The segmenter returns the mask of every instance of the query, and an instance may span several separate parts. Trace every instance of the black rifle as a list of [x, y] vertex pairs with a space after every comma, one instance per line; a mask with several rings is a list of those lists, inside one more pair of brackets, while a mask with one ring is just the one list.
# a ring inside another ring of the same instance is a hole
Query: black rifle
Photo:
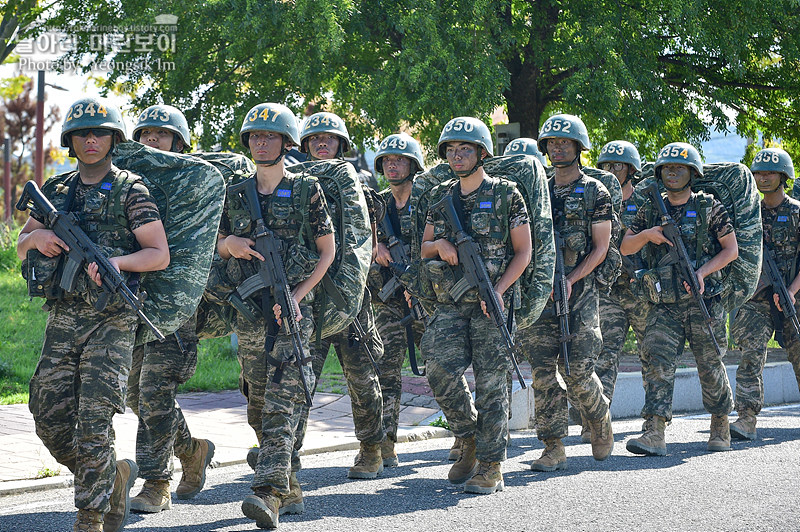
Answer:
[[73, 292], [76, 286], [78, 273], [87, 265], [93, 262], [97, 264], [103, 292], [98, 298], [94, 306], [96, 310], [101, 311], [106, 307], [111, 296], [119, 293], [138, 316], [154, 333], [159, 340], [163, 341], [165, 337], [143, 312], [143, 303], [130, 288], [123, 277], [110, 262], [97, 246], [80, 227], [76, 213], [57, 211], [50, 201], [45, 197], [34, 181], [28, 181], [24, 187], [22, 195], [16, 205], [17, 209], [23, 211], [29, 209], [45, 220], [45, 225], [57, 235], [70, 248], [66, 255], [66, 262], [60, 281], [60, 287], [67, 292]]
[[[452, 194], [448, 193], [436, 204], [430, 208], [434, 211], [441, 211], [447, 223], [455, 235], [459, 264], [463, 273], [463, 278], [469, 286], [477, 288], [481, 300], [485, 302], [487, 310], [494, 323], [500, 330], [505, 341], [506, 348], [522, 388], [527, 388], [517, 362], [514, 351], [515, 346], [501, 309], [501, 305], [498, 299], [484, 262], [480, 254], [480, 247], [464, 229], [454, 204]], [[454, 190], [455, 194], [461, 193]]]
[[777, 265], [774, 257], [774, 253], [764, 241], [763, 249], [764, 251], [763, 269], [767, 276], [769, 283], [772, 287], [775, 294], [777, 294], [780, 306], [784, 317], [789, 319], [792, 323], [798, 336], [800, 337], [800, 322], [797, 317], [797, 312], [791, 301], [789, 293], [783, 278], [782, 274]]
[[692, 264], [679, 229], [668, 212], [665, 204], [656, 183], [652, 183], [647, 190], [660, 214], [663, 234], [673, 245], [667, 245], [668, 254], [660, 261], [659, 266], [665, 266], [673, 263], [677, 268], [679, 276], [689, 285], [691, 294], [700, 309], [710, 337], [719, 356], [722, 354], [713, 331], [713, 320], [709, 313], [699, 287], [695, 269]]
[[[228, 188], [230, 194], [242, 196], [250, 215], [256, 226], [254, 238], [255, 244], [254, 249], [266, 260], [262, 261], [255, 260], [258, 264], [258, 273], [242, 282], [237, 291], [243, 301], [257, 292], [262, 292], [262, 313], [267, 324], [273, 323], [274, 317], [270, 300], [275, 302], [281, 307], [281, 320], [291, 338], [295, 363], [298, 367], [307, 405], [311, 407], [312, 399], [302, 366], [308, 361], [303, 355], [303, 348], [300, 329], [281, 254], [283, 242], [265, 225], [260, 207], [255, 178], [250, 178]], [[273, 379], [273, 383], [279, 383], [282, 376], [284, 361], [270, 360], [277, 368]], [[271, 351], [274, 340], [268, 333], [265, 343], [265, 353]]]
[[570, 313], [564, 259], [564, 253], [565, 243], [559, 231], [554, 231], [556, 257], [554, 282], [553, 289], [553, 295], [554, 311], [559, 320], [559, 332], [560, 354], [564, 362], [565, 375], [570, 376], [569, 355], [569, 344], [575, 336], [570, 330]]
[[[385, 303], [403, 286], [398, 273], [406, 270], [411, 262], [405, 245], [395, 232], [390, 216], [391, 209], [387, 208], [381, 223], [382, 230], [388, 239], [388, 247], [393, 263], [389, 269], [392, 275], [379, 292], [378, 297]], [[420, 371], [417, 363], [413, 327], [413, 320], [425, 321], [428, 316], [417, 298], [411, 295], [411, 305], [410, 309], [404, 306], [404, 316], [400, 323], [405, 327], [409, 361], [413, 374], [420, 376], [425, 376], [425, 370]]]

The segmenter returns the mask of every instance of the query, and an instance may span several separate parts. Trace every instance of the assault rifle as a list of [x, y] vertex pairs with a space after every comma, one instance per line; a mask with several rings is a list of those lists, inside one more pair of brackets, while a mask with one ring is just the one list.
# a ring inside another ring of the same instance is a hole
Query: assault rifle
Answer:
[[648, 194], [652, 197], [655, 206], [658, 210], [661, 217], [661, 225], [664, 235], [673, 245], [667, 247], [668, 253], [659, 265], [664, 266], [672, 263], [677, 267], [679, 275], [690, 287], [690, 291], [702, 314], [709, 335], [714, 345], [717, 355], [723, 356], [714, 334], [712, 325], [713, 320], [709, 313], [702, 295], [700, 291], [695, 269], [692, 264], [679, 229], [668, 212], [657, 185], [654, 181], [647, 189]]
[[67, 292], [75, 291], [79, 271], [92, 262], [97, 264], [103, 292], [94, 304], [96, 310], [101, 311], [106, 307], [110, 298], [118, 293], [139, 317], [153, 332], [159, 340], [163, 341], [165, 337], [143, 312], [143, 303], [126, 283], [125, 279], [117, 270], [97, 246], [79, 226], [78, 218], [75, 213], [57, 211], [50, 201], [45, 197], [34, 181], [28, 181], [24, 187], [22, 195], [16, 205], [17, 209], [23, 211], [29, 209], [44, 219], [46, 226], [65, 242], [69, 249], [66, 253], [66, 262], [60, 280], [60, 287]]
[[[273, 232], [266, 227], [260, 207], [255, 178], [250, 178], [228, 188], [230, 194], [243, 196], [251, 218], [257, 224], [254, 238], [255, 244], [254, 249], [266, 260], [258, 262], [258, 273], [244, 280], [236, 290], [243, 301], [258, 292], [262, 292], [262, 314], [268, 325], [273, 318], [272, 307], [268, 302], [270, 299], [281, 306], [281, 320], [291, 338], [294, 354], [294, 361], [298, 368], [301, 382], [303, 387], [306, 403], [310, 407], [313, 402], [302, 366], [308, 361], [304, 356], [301, 335], [296, 313], [281, 254], [284, 244]], [[271, 360], [277, 368], [272, 381], [279, 384], [282, 376], [284, 361]], [[265, 342], [265, 353], [271, 351], [269, 334]]]
[[[396, 234], [390, 216], [390, 210], [388, 207], [381, 223], [382, 230], [388, 239], [388, 247], [392, 260], [390, 270], [393, 276], [384, 285], [377, 295], [385, 303], [403, 286], [398, 273], [406, 270], [410, 264], [410, 260], [404, 244]], [[411, 309], [404, 307], [405, 315], [400, 322], [405, 328], [409, 361], [413, 374], [420, 376], [425, 376], [424, 368], [421, 372], [417, 363], [413, 327], [413, 320], [425, 321], [428, 316], [417, 298], [411, 295]]]
[[[498, 298], [481, 255], [479, 246], [465, 230], [455, 207], [452, 194], [448, 193], [437, 203], [430, 208], [434, 211], [441, 211], [447, 223], [455, 234], [459, 265], [463, 273], [462, 281], [466, 282], [467, 288], [477, 288], [481, 300], [485, 302], [487, 310], [495, 325], [500, 330], [505, 341], [506, 348], [519, 381], [522, 388], [527, 388], [517, 362], [514, 351], [514, 344], [504, 318]], [[458, 289], [458, 282], [454, 289]], [[460, 297], [455, 297], [456, 302]]]
[[559, 231], [554, 231], [556, 257], [553, 293], [554, 311], [559, 320], [559, 332], [560, 354], [564, 362], [565, 374], [570, 377], [569, 354], [569, 344], [575, 336], [570, 330], [570, 315], [564, 259], [564, 254], [565, 242]]
[[797, 317], [797, 312], [791, 301], [789, 293], [783, 278], [782, 274], [777, 265], [774, 257], [774, 253], [764, 241], [763, 250], [763, 269], [767, 276], [769, 283], [772, 287], [775, 294], [777, 294], [780, 306], [784, 317], [789, 319], [792, 323], [798, 336], [800, 337], [800, 322]]

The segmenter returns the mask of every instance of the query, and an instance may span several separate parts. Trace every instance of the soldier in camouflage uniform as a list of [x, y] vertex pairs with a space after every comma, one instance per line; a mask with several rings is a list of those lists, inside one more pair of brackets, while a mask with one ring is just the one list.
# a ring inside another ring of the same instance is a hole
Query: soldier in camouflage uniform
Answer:
[[[769, 282], [763, 273], [756, 294], [739, 309], [731, 329], [732, 337], [743, 352], [736, 374], [735, 408], [739, 417], [730, 427], [731, 436], [736, 439], [751, 440], [756, 439], [756, 420], [764, 402], [764, 392], [762, 375], [767, 356], [767, 343], [774, 333], [784, 347], [800, 387], [800, 341], [790, 321], [783, 316], [777, 294], [768, 288]], [[751, 168], [759, 190], [763, 195], [761, 207], [765, 253], [770, 250], [774, 256], [793, 304], [798, 307], [795, 296], [800, 286], [800, 276], [798, 272], [798, 254], [800, 250], [800, 201], [787, 196], [784, 191], [789, 179], [794, 179], [793, 163], [788, 153], [779, 148], [769, 148], [760, 151], [755, 157]]]
[[[120, 297], [114, 297], [102, 311], [94, 307], [98, 293], [92, 282], [101, 285], [96, 262], [88, 265], [89, 278], [79, 272], [78, 286], [74, 292], [51, 292], [60, 283], [57, 274], [39, 287], [48, 290], [49, 313], [42, 352], [30, 384], [30, 407], [39, 437], [57, 461], [75, 474], [75, 502], [78, 512], [74, 531], [115, 531], [122, 528], [128, 512], [128, 493], [137, 475], [136, 464], [129, 460], [115, 461], [113, 415], [124, 411], [126, 390], [138, 318]], [[169, 249], [158, 209], [139, 177], [111, 166], [111, 156], [116, 144], [125, 140], [125, 127], [118, 109], [99, 99], [86, 98], [75, 102], [69, 109], [62, 131], [61, 142], [78, 161], [78, 170], [49, 179], [42, 190], [57, 210], [77, 213], [80, 227], [110, 258], [110, 262], [123, 273], [162, 270], [169, 264]], [[19, 234], [17, 252], [30, 271], [43, 271], [42, 267], [60, 260], [68, 250], [65, 243], [46, 227], [40, 214], [32, 214]]]
[[[381, 455], [384, 467], [397, 466], [399, 462], [395, 448], [402, 390], [401, 370], [407, 349], [416, 349], [424, 331], [424, 322], [414, 319], [402, 289], [397, 289], [394, 294], [387, 294], [385, 302], [379, 295], [384, 285], [393, 278], [389, 265], [392, 260], [389, 237], [383, 230], [379, 229], [376, 259], [370, 270], [369, 282], [378, 330], [384, 345], [384, 355], [379, 365], [381, 370], [380, 381], [383, 400], [383, 421], [386, 437], [381, 447]], [[422, 152], [418, 142], [408, 135], [402, 133], [388, 136], [380, 143], [374, 162], [377, 173], [384, 174], [390, 186], [380, 193], [387, 207], [384, 223], [391, 223], [393, 235], [400, 241], [395, 245], [406, 246], [409, 258], [413, 227], [409, 200], [415, 174], [424, 170]]]
[[[191, 378], [195, 371], [197, 360], [197, 335], [195, 331], [197, 319], [196, 313], [163, 342], [154, 341], [135, 348], [129, 383], [127, 404], [139, 418], [137, 435], [136, 458], [140, 476], [145, 482], [141, 492], [131, 500], [131, 509], [138, 512], [155, 513], [172, 508], [169, 482], [172, 476], [172, 449], [181, 462], [183, 473], [175, 495], [180, 499], [190, 499], [200, 492], [205, 482], [206, 470], [214, 455], [214, 444], [208, 440], [193, 438], [176, 399], [178, 386]], [[190, 147], [190, 134], [187, 122], [182, 112], [174, 107], [166, 105], [153, 105], [142, 112], [132, 135], [134, 140], [163, 151], [182, 153]]]
[[[505, 355], [505, 344], [501, 331], [494, 324], [473, 286], [454, 299], [451, 290], [462, 276], [454, 232], [438, 209], [429, 208], [421, 249], [424, 267], [437, 298], [435, 310], [426, 327], [421, 346], [426, 362], [428, 380], [435, 397], [455, 435], [463, 440], [461, 455], [449, 471], [448, 478], [452, 484], [465, 484], [465, 492], [488, 494], [505, 488], [499, 462], [505, 460], [508, 437], [508, 411], [507, 378], [511, 362]], [[445, 125], [438, 142], [439, 156], [446, 160], [459, 179], [445, 181], [431, 192], [432, 203], [450, 194], [465, 230], [480, 246], [481, 254], [501, 307], [505, 310], [513, 301], [514, 285], [531, 260], [532, 246], [528, 215], [523, 196], [512, 182], [488, 176], [483, 167], [484, 158], [494, 155], [491, 135], [486, 125], [475, 117], [457, 117]], [[464, 373], [471, 363], [475, 377], [475, 401], [473, 405], [465, 388]]]
[[[315, 376], [319, 379], [331, 346], [333, 346], [338, 357], [346, 380], [351, 401], [356, 436], [360, 442], [360, 451], [348, 473], [348, 477], [362, 479], [374, 478], [384, 469], [379, 447], [385, 436], [383, 425], [383, 402], [379, 379], [369, 359], [366, 345], [377, 362], [382, 359], [383, 353], [383, 344], [377, 330], [371, 304], [369, 290], [365, 289], [361, 309], [357, 318], [364, 330], [366, 338], [356, 338], [353, 326], [312, 346], [312, 362]], [[306, 118], [300, 136], [301, 151], [308, 154], [310, 160], [342, 159], [350, 144], [349, 134], [343, 120], [335, 114], [320, 112]], [[306, 407], [300, 422], [293, 461], [293, 472], [300, 469], [299, 451], [302, 445], [307, 426], [308, 412]], [[376, 225], [377, 217], [369, 188], [365, 187], [365, 192], [373, 235], [373, 260], [377, 249]]]
[[565, 375], [564, 362], [559, 356], [560, 342], [559, 321], [551, 305], [547, 308], [538, 322], [520, 333], [520, 342], [531, 363], [535, 401], [535, 424], [538, 438], [545, 443], [544, 453], [530, 465], [534, 471], [553, 471], [566, 468], [566, 456], [562, 439], [568, 435], [567, 391], [560, 385], [558, 377], [560, 373], [581, 415], [589, 423], [593, 457], [597, 460], [605, 460], [612, 452], [614, 443], [609, 410], [609, 400], [603, 395], [603, 387], [593, 367], [601, 347], [598, 308], [598, 292], [594, 280], [594, 271], [605, 259], [610, 244], [612, 211], [611, 199], [605, 185], [581, 172], [580, 159], [581, 151], [590, 149], [587, 130], [580, 118], [572, 115], [554, 115], [546, 120], [541, 129], [538, 141], [540, 150], [548, 156], [555, 169], [555, 174], [550, 183], [554, 230], [561, 234], [566, 246], [563, 252], [570, 312], [570, 332], [574, 335], [569, 344], [570, 375]]
[[[304, 507], [301, 495], [299, 501], [290, 490], [291, 458], [295, 434], [305, 402], [301, 370], [309, 387], [314, 385], [314, 375], [310, 365], [309, 347], [314, 326], [311, 307], [315, 287], [333, 261], [335, 252], [333, 228], [322, 189], [315, 178], [287, 173], [284, 167], [284, 156], [291, 146], [299, 143], [297, 121], [289, 109], [280, 104], [264, 103], [254, 107], [246, 115], [240, 133], [242, 143], [249, 148], [258, 170], [252, 178], [258, 190], [259, 208], [265, 224], [284, 244], [283, 260], [297, 315], [303, 349], [302, 369], [296, 362], [291, 337], [284, 326], [274, 332], [272, 319], [264, 314], [274, 312], [276, 319], [280, 319], [281, 310], [277, 302], [271, 309], [265, 308], [267, 297], [257, 293], [258, 318], [252, 323], [239, 311], [234, 328], [239, 340], [239, 358], [248, 392], [248, 421], [258, 436], [260, 445], [252, 486], [254, 494], [246, 497], [242, 504], [242, 512], [263, 528], [277, 528], [279, 513], [301, 513]], [[227, 270], [235, 282], [240, 283], [258, 271], [258, 260], [265, 260], [254, 248], [256, 226], [241, 195], [229, 193], [222, 218], [217, 249], [221, 258], [230, 261]], [[291, 257], [305, 257], [304, 269]], [[302, 234], [310, 235], [305, 246], [302, 242]], [[307, 212], [308, 226], [302, 221]], [[291, 498], [291, 504], [283, 504]]]
[[644, 249], [645, 262], [650, 270], [636, 282], [637, 293], [645, 294], [654, 305], [648, 315], [643, 345], [645, 359], [649, 361], [645, 376], [645, 432], [641, 437], [627, 441], [626, 447], [631, 453], [666, 456], [665, 423], [671, 420], [674, 382], [677, 361], [680, 357], [687, 338], [696, 359], [704, 406], [712, 415], [709, 441], [707, 447], [709, 451], [726, 451], [731, 449], [728, 416], [732, 406], [732, 394], [723, 361], [726, 345], [725, 313], [718, 294], [721, 287], [719, 271], [738, 257], [738, 245], [729, 216], [724, 206], [711, 195], [693, 192], [690, 188], [694, 178], [703, 176], [702, 160], [694, 147], [685, 143], [672, 143], [661, 149], [655, 163], [655, 177], [661, 180], [666, 190], [664, 201], [669, 213], [681, 232], [687, 252], [696, 266], [696, 277], [713, 322], [713, 334], [719, 341], [721, 355], [717, 351], [707, 329], [701, 312], [685, 280], [681, 279], [676, 265], [660, 262], [672, 244], [663, 234], [660, 215], [651, 198], [642, 206], [625, 234], [620, 250], [626, 256]]
[[[603, 344], [595, 365], [595, 370], [603, 385], [604, 395], [612, 402], [619, 368], [619, 359], [629, 327], [633, 329], [636, 338], [643, 375], [647, 364], [642, 355], [641, 348], [647, 315], [651, 305], [643, 302], [634, 295], [630, 286], [634, 271], [642, 268], [641, 260], [638, 255], [623, 258], [623, 266], [619, 277], [608, 293], [602, 291], [599, 295], [600, 326]], [[641, 161], [638, 151], [634, 145], [625, 141], [618, 140], [607, 143], [601, 150], [598, 162], [600, 169], [613, 173], [619, 182], [622, 190], [623, 200], [620, 215], [622, 226], [622, 233], [616, 244], [618, 248], [627, 227], [632, 221], [637, 211], [637, 206], [632, 197], [635, 174], [641, 171]], [[585, 427], [582, 436], [587, 433]]]

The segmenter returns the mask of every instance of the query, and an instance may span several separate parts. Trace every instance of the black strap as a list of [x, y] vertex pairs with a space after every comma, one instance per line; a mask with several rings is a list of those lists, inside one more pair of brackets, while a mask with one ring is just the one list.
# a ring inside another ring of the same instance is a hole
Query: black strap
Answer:
[[393, 233], [400, 238], [401, 234], [401, 227], [399, 218], [399, 214], [394, 196], [391, 196], [388, 202], [386, 202], [387, 208], [387, 214], [393, 230]]

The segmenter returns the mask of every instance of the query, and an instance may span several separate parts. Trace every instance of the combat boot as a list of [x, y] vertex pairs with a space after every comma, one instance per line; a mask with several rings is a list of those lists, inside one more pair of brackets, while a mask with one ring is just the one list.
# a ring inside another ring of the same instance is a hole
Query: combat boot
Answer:
[[196, 450], [190, 456], [179, 456], [183, 471], [181, 479], [176, 489], [176, 496], [178, 499], [185, 500], [195, 497], [203, 488], [206, 478], [206, 469], [210, 464], [214, 455], [215, 447], [211, 441], [204, 439], [198, 439], [192, 438], [193, 446]]
[[129, 515], [130, 507], [130, 491], [138, 474], [138, 466], [131, 459], [125, 459], [116, 461], [116, 474], [112, 493], [110, 499], [110, 509], [108, 513], [103, 516], [103, 532], [116, 532], [122, 529]]
[[731, 435], [729, 421], [727, 415], [712, 415], [710, 429], [710, 437], [707, 446], [707, 450], [714, 452], [731, 450]]
[[449, 452], [448, 459], [450, 461], [456, 461], [460, 458], [463, 446], [463, 441], [460, 437], [455, 437], [454, 442]]
[[255, 471], [257, 464], [260, 448], [258, 447], [253, 447], [248, 450], [246, 460], [251, 469]]
[[730, 434], [732, 438], [740, 440], [756, 440], [756, 424], [757, 420], [755, 412], [751, 410], [746, 409], [739, 412], [739, 416], [736, 422], [730, 424]]
[[289, 495], [281, 498], [281, 502], [279, 511], [279, 515], [288, 514], [301, 514], [304, 510], [303, 496], [301, 487], [295, 472], [291, 472], [289, 479], [289, 486], [290, 488]]
[[605, 416], [598, 420], [590, 420], [592, 453], [595, 460], [600, 461], [607, 459], [612, 453], [614, 445], [614, 439], [612, 427], [610, 410], [608, 410]]
[[241, 507], [243, 514], [247, 517], [256, 521], [256, 525], [260, 528], [265, 529], [274, 529], [278, 526], [280, 502], [280, 496], [273, 488], [257, 488], [252, 495], [248, 495], [244, 500]]
[[500, 462], [489, 462], [479, 461], [477, 473], [469, 480], [465, 483], [464, 491], [468, 493], [486, 494], [490, 494], [496, 491], [503, 491], [504, 487], [503, 477], [500, 468]]
[[463, 484], [475, 475], [478, 466], [476, 456], [476, 444], [474, 435], [467, 438], [462, 438], [462, 450], [461, 455], [449, 471], [448, 476], [448, 480], [453, 484]]
[[384, 467], [395, 467], [399, 465], [399, 460], [395, 448], [395, 442], [387, 436], [381, 444], [381, 454], [383, 462]]
[[169, 480], [146, 480], [140, 493], [131, 499], [130, 506], [131, 510], [142, 513], [157, 513], [163, 510], [171, 510], [171, 500]]
[[559, 438], [550, 439], [544, 440], [545, 448], [541, 456], [531, 464], [531, 471], [551, 472], [566, 468], [567, 464], [565, 450], [562, 440]]
[[77, 513], [76, 521], [74, 525], [73, 532], [103, 532], [103, 517], [101, 513], [97, 511], [85, 509], [79, 509]]
[[626, 445], [626, 449], [631, 453], [655, 456], [666, 456], [665, 430], [666, 422], [664, 417], [654, 415], [647, 417], [645, 424], [645, 430], [643, 435], [638, 438], [629, 440]]
[[381, 456], [381, 444], [369, 444], [361, 441], [360, 450], [353, 465], [348, 472], [348, 478], [355, 479], [370, 479], [375, 478], [384, 470], [383, 462]]
[[581, 421], [581, 441], [584, 443], [591, 443], [591, 426], [587, 420], [582, 418]]

